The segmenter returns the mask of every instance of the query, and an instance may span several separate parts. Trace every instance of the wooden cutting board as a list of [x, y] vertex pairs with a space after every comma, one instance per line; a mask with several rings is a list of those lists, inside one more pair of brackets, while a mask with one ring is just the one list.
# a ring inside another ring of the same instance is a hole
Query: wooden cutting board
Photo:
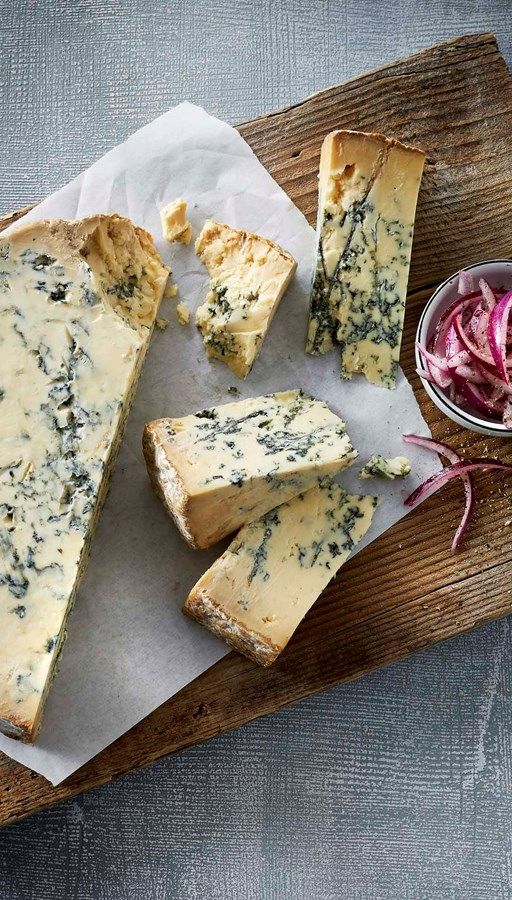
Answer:
[[[335, 684], [352, 678], [512, 611], [512, 526], [508, 526], [512, 487], [489, 473], [478, 478], [478, 513], [460, 553], [450, 553], [451, 538], [463, 508], [462, 485], [450, 485], [348, 563], [308, 615], [277, 664], [264, 671], [232, 652], [55, 789], [45, 779], [0, 755], [0, 824], [10, 823], [38, 809], [91, 788], [167, 754], [193, 745]], [[316, 216], [319, 151], [324, 135], [333, 128], [376, 130], [426, 149], [427, 160], [418, 209], [402, 357], [402, 363], [435, 436], [480, 456], [487, 453], [512, 459], [512, 442], [475, 436], [443, 418], [425, 395], [414, 372], [413, 341], [419, 315], [434, 286], [458, 268], [475, 260], [512, 256], [512, 80], [492, 33], [458, 38], [324, 91], [293, 107], [241, 125], [239, 130], [263, 163], [313, 225]]]

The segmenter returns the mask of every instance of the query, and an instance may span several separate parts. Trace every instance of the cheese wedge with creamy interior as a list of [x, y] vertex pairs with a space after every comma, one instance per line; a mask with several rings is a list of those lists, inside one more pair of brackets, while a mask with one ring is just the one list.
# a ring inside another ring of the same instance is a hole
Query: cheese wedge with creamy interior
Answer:
[[416, 206], [425, 158], [423, 151], [382, 135], [348, 131], [334, 131], [325, 138], [321, 151], [317, 235], [317, 257], [311, 293], [307, 352], [320, 355], [339, 345], [341, 352], [341, 374], [344, 379], [350, 379], [354, 373], [362, 373], [371, 383], [388, 388], [395, 387], [400, 353]]
[[65, 634], [66, 623], [84, 567], [115, 456], [168, 275], [149, 234], [118, 215], [98, 215], [78, 222], [44, 221], [23, 226], [0, 240], [0, 596], [0, 730], [9, 736], [31, 742], [36, 737], [47, 694]]
[[152, 484], [185, 540], [196, 549], [206, 548], [232, 533], [249, 520], [256, 518], [275, 506], [314, 486], [326, 475], [333, 475], [352, 463], [357, 455], [346, 432], [345, 423], [322, 402], [300, 391], [287, 391], [226, 404], [180, 418], [157, 420], [146, 425], [143, 440], [143, 450]]
[[263, 341], [283, 295], [296, 270], [296, 262], [290, 254], [273, 242], [257, 235], [209, 220], [205, 224], [196, 243], [196, 253], [208, 269], [211, 281], [205, 302], [197, 309], [196, 320], [208, 357], [221, 360], [241, 379], [247, 376], [260, 352]]
[[325, 483], [268, 512], [260, 518], [244, 526], [228, 548], [195, 585], [185, 603], [183, 611], [241, 653], [263, 666], [272, 664], [287, 644], [302, 619], [369, 529], [378, 500], [370, 496], [348, 495], [339, 484]]

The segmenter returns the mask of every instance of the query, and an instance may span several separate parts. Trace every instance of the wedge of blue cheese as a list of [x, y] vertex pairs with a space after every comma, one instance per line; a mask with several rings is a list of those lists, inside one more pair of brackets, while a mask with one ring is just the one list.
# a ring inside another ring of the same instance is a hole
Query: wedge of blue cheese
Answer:
[[416, 206], [425, 157], [422, 151], [381, 135], [347, 131], [334, 131], [326, 137], [322, 146], [319, 179], [319, 201], [317, 231], [318, 247], [311, 294], [307, 349], [311, 354], [323, 354], [338, 345], [341, 351], [341, 374], [344, 379], [350, 379], [354, 373], [363, 373], [371, 383], [388, 388], [395, 387], [400, 353]]
[[296, 262], [290, 254], [271, 241], [257, 235], [209, 220], [205, 224], [195, 244], [196, 253], [208, 269], [210, 276], [210, 288], [205, 301], [196, 311], [196, 323], [201, 333], [208, 357], [222, 360], [239, 378], [245, 378], [249, 373], [261, 349], [264, 338], [282, 297], [296, 270]]
[[286, 645], [304, 616], [368, 530], [377, 504], [377, 499], [370, 496], [348, 495], [339, 484], [325, 483], [268, 512], [260, 518], [244, 526], [228, 548], [194, 586], [184, 605], [184, 613], [199, 622], [234, 648], [263, 666], [272, 664]]
[[393, 480], [398, 477], [405, 477], [409, 475], [411, 471], [411, 464], [408, 458], [403, 456], [398, 456], [394, 458], [387, 458], [375, 453], [361, 469], [359, 475], [363, 479], [369, 479], [374, 477], [378, 477]]
[[76, 222], [37, 222], [14, 231], [0, 242], [0, 588], [0, 730], [13, 737], [32, 742], [37, 733], [46, 696], [64, 635], [67, 619], [84, 565], [115, 455], [168, 274], [153, 245], [151, 236], [127, 220], [114, 215], [94, 217]]
[[230, 403], [178, 419], [161, 419], [145, 425], [143, 449], [152, 484], [185, 540], [193, 547], [199, 549], [208, 547], [275, 506], [314, 486], [325, 476], [333, 475], [353, 462], [357, 455], [346, 432], [344, 422], [323, 403], [300, 391], [287, 391]]

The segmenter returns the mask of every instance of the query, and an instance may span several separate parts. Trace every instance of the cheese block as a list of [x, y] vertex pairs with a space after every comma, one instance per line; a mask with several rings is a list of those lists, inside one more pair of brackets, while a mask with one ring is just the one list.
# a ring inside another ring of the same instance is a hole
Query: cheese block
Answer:
[[192, 237], [192, 228], [186, 217], [187, 205], [185, 199], [180, 198], [170, 203], [164, 208], [160, 212], [163, 236], [169, 243], [178, 242], [185, 244], [190, 244]]
[[186, 541], [194, 548], [206, 548], [268, 510], [317, 484], [322, 477], [334, 474], [352, 463], [356, 456], [342, 421], [325, 404], [300, 391], [288, 391], [226, 404], [181, 418], [158, 420], [145, 425], [143, 448], [152, 484]]
[[65, 632], [65, 625], [85, 563], [94, 525], [106, 492], [108, 478], [168, 274], [153, 245], [150, 235], [119, 216], [96, 216], [78, 222], [42, 221], [17, 229], [0, 242], [0, 601], [0, 730], [13, 737], [31, 742], [36, 736], [46, 696]]
[[240, 379], [247, 376], [260, 352], [263, 340], [282, 297], [296, 270], [296, 263], [292, 256], [273, 242], [254, 234], [207, 220], [196, 243], [196, 253], [208, 269], [211, 279], [210, 288], [204, 303], [196, 312], [196, 323], [200, 330], [208, 357], [223, 360]]
[[411, 473], [411, 465], [409, 459], [403, 456], [399, 456], [389, 459], [377, 454], [372, 456], [360, 471], [359, 475], [363, 479], [369, 479], [373, 477], [379, 477], [393, 480], [397, 477], [405, 477]]
[[273, 509], [260, 518], [244, 526], [228, 548], [196, 584], [185, 602], [184, 612], [227, 642], [230, 646], [264, 666], [272, 664], [290, 639], [303, 617], [370, 527], [377, 501], [375, 497], [348, 495], [339, 484], [325, 483]]
[[395, 387], [402, 334], [416, 205], [425, 157], [422, 151], [377, 134], [367, 134], [350, 131], [334, 131], [324, 139], [320, 160], [317, 258], [311, 294], [307, 349], [311, 354], [323, 354], [338, 344], [341, 350], [343, 378], [350, 379], [353, 373], [363, 373], [371, 383], [389, 388]]

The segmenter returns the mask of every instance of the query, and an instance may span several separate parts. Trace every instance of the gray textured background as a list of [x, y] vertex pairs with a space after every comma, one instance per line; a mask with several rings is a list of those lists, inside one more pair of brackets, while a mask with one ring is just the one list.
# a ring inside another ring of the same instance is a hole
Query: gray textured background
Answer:
[[[127, 777], [0, 832], [0, 900], [97, 900], [430, 900], [508, 900], [512, 895], [512, 704], [511, 699], [512, 651], [510, 624], [505, 620], [306, 702]], [[493, 29], [509, 65], [512, 61], [511, 4], [509, 0], [374, 2], [367, 0], [176, 0], [71, 0], [0, 1], [1, 95], [0, 212], [37, 199], [61, 185], [131, 132], [182, 99], [191, 99], [231, 122], [242, 121], [375, 66], [460, 33]]]

